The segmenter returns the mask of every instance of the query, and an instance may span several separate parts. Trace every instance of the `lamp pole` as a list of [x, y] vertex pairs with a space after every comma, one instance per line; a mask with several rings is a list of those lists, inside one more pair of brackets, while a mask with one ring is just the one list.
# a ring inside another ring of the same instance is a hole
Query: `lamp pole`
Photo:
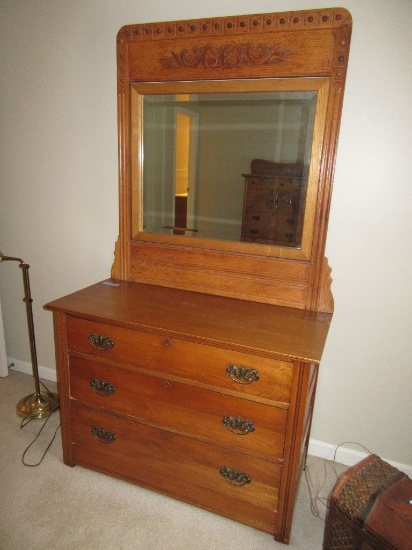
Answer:
[[59, 408], [59, 399], [57, 394], [48, 391], [40, 391], [40, 385], [35, 338], [34, 325], [32, 307], [32, 301], [30, 289], [29, 272], [29, 265], [20, 258], [6, 256], [0, 252], [0, 262], [7, 261], [17, 261], [22, 271], [24, 288], [24, 296], [23, 300], [26, 305], [27, 320], [30, 344], [30, 348], [33, 376], [35, 384], [35, 393], [29, 395], [21, 399], [17, 405], [17, 413], [21, 416], [36, 418], [42, 418], [50, 415]]

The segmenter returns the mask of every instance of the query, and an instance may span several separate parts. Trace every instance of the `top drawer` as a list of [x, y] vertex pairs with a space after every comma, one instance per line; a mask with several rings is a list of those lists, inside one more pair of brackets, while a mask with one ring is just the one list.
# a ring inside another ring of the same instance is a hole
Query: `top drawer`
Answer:
[[292, 364], [267, 358], [196, 343], [169, 337], [75, 318], [67, 316], [69, 350], [86, 354], [123, 364], [129, 364], [156, 372], [180, 377], [215, 388], [233, 391], [254, 397], [277, 402], [278, 406], [283, 404], [285, 408], [289, 402], [292, 373]]

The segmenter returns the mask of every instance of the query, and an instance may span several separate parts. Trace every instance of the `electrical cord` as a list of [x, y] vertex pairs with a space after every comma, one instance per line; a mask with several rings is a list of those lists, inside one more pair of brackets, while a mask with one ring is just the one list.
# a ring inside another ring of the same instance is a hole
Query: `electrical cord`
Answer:
[[327, 506], [327, 497], [321, 497], [320, 494], [326, 482], [327, 476], [327, 462], [323, 460], [324, 472], [324, 478], [320, 488], [315, 492], [314, 485], [311, 478], [308, 466], [306, 464], [305, 472], [305, 476], [308, 488], [310, 499], [310, 508], [312, 515], [316, 517], [321, 519], [325, 519], [326, 514], [322, 514], [320, 509], [320, 505], [326, 508]]
[[[326, 483], [327, 477], [327, 465], [330, 461], [323, 460], [324, 472], [324, 476], [320, 487], [316, 492], [307, 464], [305, 468], [305, 474], [310, 500], [310, 508], [312, 515], [321, 519], [326, 520], [326, 513], [328, 506], [328, 496], [321, 496], [321, 492]], [[338, 444], [335, 449], [333, 457], [332, 466], [337, 481], [340, 475], [337, 470], [336, 465], [337, 464], [336, 459], [337, 453], [340, 447], [349, 444], [361, 446], [369, 455], [373, 453], [360, 443], [349, 441]], [[320, 507], [324, 507], [325, 510], [322, 512]]]
[[[61, 425], [60, 422], [58, 425], [51, 440], [47, 446], [40, 459], [37, 463], [33, 464], [26, 462], [26, 455], [29, 450], [39, 437], [43, 430], [45, 428], [51, 417], [50, 413], [46, 418], [40, 429], [37, 434], [33, 440], [28, 446], [23, 453], [22, 458], [22, 462], [25, 466], [32, 467], [36, 467], [40, 465], [45, 457], [48, 451], [55, 439], [58, 431]], [[20, 427], [22, 429], [34, 420], [39, 420], [36, 415], [32, 416], [30, 412], [22, 419]], [[48, 389], [43, 382], [40, 381], [41, 385], [44, 387], [48, 394], [52, 394]], [[44, 414], [44, 411], [41, 413]]]

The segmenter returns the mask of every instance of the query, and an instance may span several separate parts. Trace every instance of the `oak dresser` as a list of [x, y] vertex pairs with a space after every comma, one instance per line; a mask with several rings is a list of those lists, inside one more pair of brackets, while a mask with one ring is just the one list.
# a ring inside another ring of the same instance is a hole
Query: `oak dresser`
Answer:
[[46, 305], [54, 312], [56, 345], [58, 358], [64, 461], [69, 465], [79, 464], [168, 494], [281, 537], [288, 535], [299, 468], [306, 455], [319, 362], [331, 318], [330, 314], [310, 312], [110, 279]]

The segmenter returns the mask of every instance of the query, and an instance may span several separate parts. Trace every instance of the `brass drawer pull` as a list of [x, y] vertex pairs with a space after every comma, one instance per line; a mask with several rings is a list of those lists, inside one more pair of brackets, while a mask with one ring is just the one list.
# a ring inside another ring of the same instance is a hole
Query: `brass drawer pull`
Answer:
[[223, 476], [226, 481], [232, 485], [239, 487], [243, 486], [251, 482], [251, 480], [248, 474], [243, 472], [239, 472], [239, 471], [235, 469], [231, 469], [224, 465], [220, 470], [221, 475]]
[[115, 433], [105, 429], [105, 428], [95, 426], [91, 429], [92, 433], [96, 438], [99, 441], [106, 444], [112, 443], [116, 440], [116, 436]]
[[245, 435], [254, 431], [255, 427], [251, 420], [243, 420], [239, 417], [235, 417], [226, 415], [222, 421], [229, 431], [237, 435]]
[[115, 393], [116, 389], [113, 383], [100, 379], [93, 379], [90, 383], [91, 386], [94, 391], [98, 394], [102, 396], [107, 396], [111, 395]]
[[226, 367], [226, 372], [234, 382], [242, 384], [251, 384], [251, 383], [259, 380], [259, 374], [255, 369], [251, 369], [243, 366], [238, 366], [234, 364], [231, 364]]
[[112, 338], [98, 334], [91, 333], [88, 338], [88, 340], [94, 348], [95, 348], [101, 351], [106, 351], [111, 349], [114, 347], [114, 343], [112, 339]]

